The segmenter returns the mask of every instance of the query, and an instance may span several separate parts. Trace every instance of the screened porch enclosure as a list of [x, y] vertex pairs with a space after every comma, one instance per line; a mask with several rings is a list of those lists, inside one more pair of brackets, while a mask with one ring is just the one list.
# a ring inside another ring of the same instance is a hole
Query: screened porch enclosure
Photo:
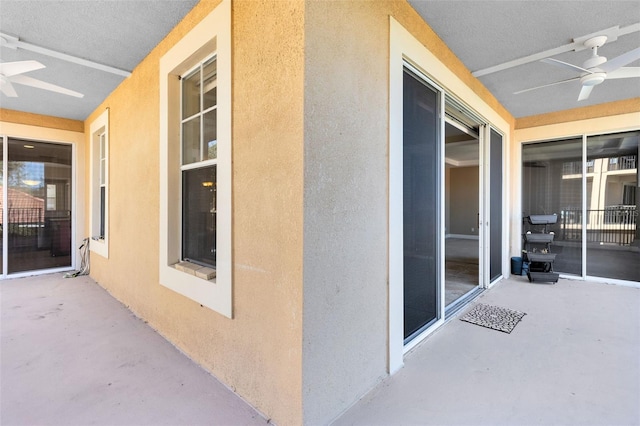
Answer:
[[[2, 179], [0, 179], [0, 227], [2, 235], [0, 247], [2, 254], [2, 274], [10, 274], [38, 270], [71, 267], [71, 235], [72, 145], [56, 144], [9, 138], [5, 138], [2, 160]], [[8, 161], [4, 161], [5, 154]]]
[[558, 254], [555, 265], [557, 270], [562, 273], [634, 281], [640, 281], [640, 239], [638, 233], [638, 218], [640, 195], [638, 184], [638, 155], [640, 132], [636, 131], [555, 141], [548, 141], [523, 145], [523, 175], [522, 200], [523, 232], [534, 231], [524, 219], [530, 214], [558, 214], [558, 221], [548, 229], [554, 233], [554, 251]]

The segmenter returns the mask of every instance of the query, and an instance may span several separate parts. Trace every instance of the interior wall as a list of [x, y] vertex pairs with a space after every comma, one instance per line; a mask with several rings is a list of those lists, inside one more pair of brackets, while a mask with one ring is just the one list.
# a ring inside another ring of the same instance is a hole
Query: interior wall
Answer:
[[88, 136], [90, 123], [106, 109], [110, 109], [109, 259], [92, 254], [91, 276], [155, 329], [277, 424], [301, 424], [302, 231], [303, 113], [303, 30], [304, 4], [299, 2], [237, 1], [232, 2], [233, 84], [232, 91], [233, 227], [232, 231], [233, 269], [233, 319], [229, 319], [159, 284], [159, 59], [189, 31], [218, 5], [220, 1], [201, 1], [164, 39], [85, 122]]
[[80, 252], [76, 248], [81, 246], [84, 235], [82, 231], [86, 226], [85, 217], [85, 162], [85, 135], [83, 131], [83, 123], [79, 121], [8, 110], [0, 109], [0, 134], [12, 137], [30, 139], [36, 141], [71, 143], [75, 149], [73, 160], [75, 168], [75, 174], [72, 178], [74, 187], [72, 197], [75, 197], [75, 209], [76, 231], [72, 238], [72, 247], [73, 265], [78, 269], [81, 261]]
[[477, 215], [479, 211], [479, 166], [471, 166], [469, 167], [454, 167], [450, 169], [450, 215], [451, 221], [450, 234], [475, 236], [479, 236], [478, 229], [478, 219]]
[[445, 226], [445, 235], [451, 234], [451, 176], [451, 172], [452, 166], [445, 164], [445, 220], [444, 218]]

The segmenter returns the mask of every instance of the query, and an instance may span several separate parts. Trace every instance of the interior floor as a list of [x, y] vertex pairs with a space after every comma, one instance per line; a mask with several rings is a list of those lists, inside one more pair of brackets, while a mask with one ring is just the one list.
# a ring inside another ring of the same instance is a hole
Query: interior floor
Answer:
[[478, 287], [479, 266], [478, 255], [478, 239], [448, 238], [445, 241], [445, 305], [448, 305]]

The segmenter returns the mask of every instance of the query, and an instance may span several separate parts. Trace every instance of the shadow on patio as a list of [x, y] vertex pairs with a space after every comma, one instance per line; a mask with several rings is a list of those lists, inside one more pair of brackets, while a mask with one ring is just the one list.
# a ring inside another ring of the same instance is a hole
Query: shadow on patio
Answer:
[[[523, 311], [527, 314], [510, 335], [453, 319], [407, 356], [403, 370], [385, 380], [337, 421], [338, 425], [455, 424], [588, 424], [631, 425], [640, 423], [640, 360], [640, 289], [563, 279], [557, 284], [530, 284], [525, 277], [514, 277], [498, 284], [471, 304], [482, 303]], [[151, 424], [266, 424], [265, 419], [180, 352], [87, 277], [63, 279], [58, 274], [0, 282], [2, 315], [1, 342], [1, 424], [108, 424], [112, 425]]]

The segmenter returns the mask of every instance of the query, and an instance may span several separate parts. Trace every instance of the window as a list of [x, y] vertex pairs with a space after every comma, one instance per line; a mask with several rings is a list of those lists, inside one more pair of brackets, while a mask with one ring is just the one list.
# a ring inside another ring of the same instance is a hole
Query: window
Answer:
[[203, 62], [181, 79], [182, 116], [181, 127], [182, 161], [181, 169], [182, 189], [182, 260], [206, 267], [216, 268], [216, 200], [217, 122], [216, 118], [217, 108], [217, 85], [216, 59], [213, 57]]
[[46, 195], [47, 199], [46, 206], [47, 211], [52, 211], [56, 210], [56, 185], [54, 184], [47, 184], [46, 189]]
[[108, 157], [109, 133], [109, 109], [107, 109], [90, 125], [90, 154], [91, 162], [90, 179], [90, 233], [92, 240], [90, 244], [90, 250], [104, 257], [108, 257], [108, 177], [109, 161]]
[[223, 0], [214, 10], [190, 31], [160, 59], [160, 262], [159, 266], [160, 284], [228, 317], [232, 318], [231, 214], [231, 0]]

